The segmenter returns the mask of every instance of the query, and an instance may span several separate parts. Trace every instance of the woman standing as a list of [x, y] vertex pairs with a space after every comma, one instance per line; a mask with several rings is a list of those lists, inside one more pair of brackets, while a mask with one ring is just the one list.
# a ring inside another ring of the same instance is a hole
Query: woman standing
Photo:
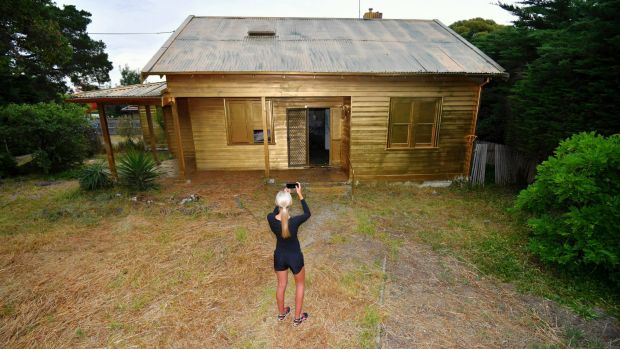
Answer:
[[304, 213], [290, 218], [289, 209], [292, 203], [292, 197], [288, 188], [277, 193], [275, 201], [276, 206], [273, 212], [268, 214], [267, 219], [271, 229], [277, 239], [276, 248], [274, 252], [274, 267], [277, 277], [277, 284], [276, 297], [279, 314], [278, 320], [283, 321], [290, 312], [290, 306], [284, 307], [284, 297], [288, 279], [288, 269], [291, 269], [294, 276], [296, 286], [295, 301], [295, 317], [293, 321], [293, 326], [298, 326], [308, 318], [309, 314], [302, 311], [304, 292], [305, 273], [303, 256], [297, 235], [300, 225], [306, 221], [311, 215], [309, 208], [302, 194], [301, 185], [297, 181], [296, 191], [302, 205]]

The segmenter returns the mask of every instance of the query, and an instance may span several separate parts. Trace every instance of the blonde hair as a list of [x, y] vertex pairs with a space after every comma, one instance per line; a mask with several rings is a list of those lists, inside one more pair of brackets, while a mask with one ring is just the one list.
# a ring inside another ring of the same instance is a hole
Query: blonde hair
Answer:
[[276, 204], [279, 208], [280, 215], [281, 221], [281, 232], [283, 238], [290, 238], [290, 232], [288, 228], [288, 222], [290, 216], [288, 210], [292, 203], [292, 199], [291, 194], [285, 191], [279, 191], [276, 196], [275, 201]]

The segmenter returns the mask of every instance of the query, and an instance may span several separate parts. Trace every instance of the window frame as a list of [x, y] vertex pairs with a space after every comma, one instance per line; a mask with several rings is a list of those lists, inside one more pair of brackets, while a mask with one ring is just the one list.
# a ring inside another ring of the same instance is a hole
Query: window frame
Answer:
[[[439, 148], [439, 133], [441, 121], [443, 101], [443, 97], [390, 97], [389, 112], [387, 127], [386, 148], [388, 150], [401, 150], [424, 149], [435, 149]], [[416, 102], [435, 102], [435, 114], [433, 119], [434, 123], [416, 123], [414, 110]], [[397, 102], [407, 102], [410, 104], [409, 123], [392, 123], [393, 113], [393, 105]], [[432, 125], [431, 138], [431, 142], [429, 145], [423, 144], [416, 145], [415, 140], [415, 127], [417, 124], [422, 125]], [[392, 132], [393, 126], [407, 126], [407, 143], [392, 143]]]
[[[224, 98], [224, 116], [226, 128], [226, 133], [227, 145], [232, 146], [242, 146], [263, 145], [265, 141], [255, 142], [254, 141], [253, 115], [246, 115], [246, 135], [251, 142], [232, 142], [231, 138], [232, 134], [231, 130], [232, 124], [230, 117], [231, 117], [229, 106], [229, 102], [246, 102], [246, 111], [252, 109], [251, 105], [256, 102], [261, 103], [261, 100], [256, 98]], [[271, 140], [267, 142], [270, 145], [276, 145], [274, 128], [275, 124], [272, 109], [272, 104], [270, 100], [266, 100], [267, 126], [267, 130], [268, 134], [271, 133]], [[260, 130], [263, 130], [261, 122], [261, 127]], [[262, 111], [261, 113], [261, 120], [262, 122]]]

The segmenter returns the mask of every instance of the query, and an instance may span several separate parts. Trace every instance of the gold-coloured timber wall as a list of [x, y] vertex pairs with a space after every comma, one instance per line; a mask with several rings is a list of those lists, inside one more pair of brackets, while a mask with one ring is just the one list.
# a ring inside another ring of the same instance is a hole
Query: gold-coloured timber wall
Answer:
[[[404, 179], [449, 179], [463, 174], [465, 154], [468, 149], [466, 136], [473, 134], [472, 121], [475, 115], [479, 88], [483, 81], [479, 78], [453, 77], [440, 78], [400, 77], [313, 76], [182, 75], [167, 75], [168, 92], [174, 97], [190, 97], [188, 110], [196, 149], [195, 153], [197, 169], [262, 169], [264, 165], [262, 146], [226, 146], [225, 123], [223, 97], [257, 97], [264, 96], [268, 98], [287, 97], [297, 98], [308, 97], [325, 97], [340, 105], [350, 97], [350, 159], [357, 178], [364, 179], [380, 178]], [[438, 148], [386, 150], [390, 97], [443, 97], [443, 103]], [[274, 99], [274, 108], [276, 145], [269, 145], [271, 168], [286, 168], [286, 138], [285, 120]]]

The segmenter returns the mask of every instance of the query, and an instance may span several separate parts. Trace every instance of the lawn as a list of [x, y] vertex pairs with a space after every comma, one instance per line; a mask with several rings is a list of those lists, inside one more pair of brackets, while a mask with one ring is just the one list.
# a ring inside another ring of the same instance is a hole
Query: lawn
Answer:
[[[80, 192], [76, 181], [64, 180], [41, 186], [38, 179], [6, 180], [0, 187], [0, 341], [8, 348], [37, 347], [207, 347], [266, 348], [290, 346], [342, 348], [375, 347], [378, 338], [386, 348], [435, 347], [618, 347], [618, 321], [606, 314], [618, 314], [618, 300], [612, 291], [590, 280], [567, 283], [567, 277], [539, 266], [526, 251], [523, 225], [506, 210], [512, 203], [514, 192], [492, 189], [479, 190], [433, 189], [399, 185], [362, 185], [356, 189], [354, 201], [343, 195], [309, 191], [306, 196], [313, 215], [300, 231], [307, 271], [305, 308], [311, 319], [299, 328], [275, 320], [275, 276], [272, 270], [273, 239], [264, 216], [273, 209], [274, 186], [264, 184], [260, 178], [239, 175], [209, 178], [189, 184], [166, 180], [160, 190], [134, 196], [120, 189], [91, 193]], [[290, 277], [285, 303], [293, 303], [294, 282]], [[180, 205], [181, 199], [197, 193], [201, 200]]]

